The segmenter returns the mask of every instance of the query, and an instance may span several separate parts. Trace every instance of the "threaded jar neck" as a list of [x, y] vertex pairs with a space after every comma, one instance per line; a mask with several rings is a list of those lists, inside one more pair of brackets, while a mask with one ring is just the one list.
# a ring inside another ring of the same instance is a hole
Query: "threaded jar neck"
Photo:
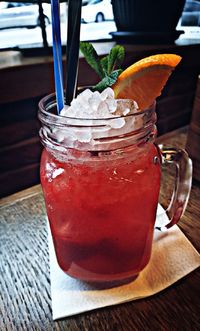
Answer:
[[148, 109], [144, 111], [136, 111], [133, 100], [121, 99], [117, 100], [117, 106], [120, 110], [123, 107], [130, 110], [128, 115], [116, 115], [109, 118], [97, 118], [93, 119], [87, 118], [73, 118], [69, 116], [61, 116], [57, 114], [55, 95], [53, 94], [42, 99], [39, 104], [39, 111], [38, 116], [41, 122], [42, 126], [40, 130], [40, 137], [43, 144], [47, 149], [65, 153], [66, 150], [73, 149], [83, 152], [105, 152], [114, 151], [132, 146], [137, 146], [145, 143], [149, 141], [154, 141], [157, 132], [155, 124], [156, 122], [155, 103]]

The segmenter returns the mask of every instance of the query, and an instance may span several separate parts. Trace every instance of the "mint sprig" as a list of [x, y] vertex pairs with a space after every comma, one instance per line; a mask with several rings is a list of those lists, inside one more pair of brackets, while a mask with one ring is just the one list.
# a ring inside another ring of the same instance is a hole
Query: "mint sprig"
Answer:
[[120, 68], [122, 63], [123, 63], [125, 55], [125, 52], [124, 47], [123, 47], [119, 45], [115, 45], [111, 50], [108, 56], [108, 64], [107, 73], [110, 74], [115, 70]]
[[80, 49], [89, 65], [94, 69], [101, 79], [104, 77], [104, 74], [102, 66], [100, 62], [100, 60], [92, 44], [85, 42], [80, 42]]
[[100, 92], [104, 90], [106, 87], [110, 87], [116, 82], [118, 77], [122, 71], [123, 70], [119, 68], [123, 62], [125, 55], [125, 51], [123, 46], [117, 45], [113, 47], [108, 55], [100, 59], [96, 52], [94, 48], [91, 43], [85, 42], [80, 42], [80, 49], [83, 54], [84, 55], [87, 62], [96, 72], [99, 76], [101, 80], [97, 85], [93, 87], [93, 90], [96, 90]]
[[94, 88], [94, 90], [96, 90], [100, 92], [101, 92], [107, 87], [111, 87], [116, 81], [119, 75], [123, 70], [121, 69], [119, 69], [114, 71], [109, 75], [105, 76]]
[[106, 57], [101, 58], [100, 62], [104, 73], [104, 77], [105, 76], [107, 75], [108, 65], [108, 56], [104, 56]]

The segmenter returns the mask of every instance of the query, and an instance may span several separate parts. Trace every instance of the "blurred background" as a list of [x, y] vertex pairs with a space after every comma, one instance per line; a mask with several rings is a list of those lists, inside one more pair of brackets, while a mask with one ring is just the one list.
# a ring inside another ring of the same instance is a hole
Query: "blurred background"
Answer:
[[[21, 48], [42, 47], [46, 45], [52, 46], [51, 15], [51, 8], [49, 3], [45, 3], [41, 1], [29, 2], [8, 2], [0, 1], [0, 49], [3, 50], [17, 47]], [[116, 27], [113, 15], [111, 0], [82, 0], [82, 7], [81, 40], [93, 40], [108, 40], [112, 39], [110, 32], [116, 32]], [[181, 30], [185, 33], [180, 34], [179, 40], [190, 39], [190, 42], [200, 37], [200, 0], [186, 0], [183, 11], [177, 26], [177, 30]], [[60, 4], [61, 28], [62, 41], [63, 45], [66, 45], [67, 32], [67, 1]], [[44, 19], [43, 27], [41, 23]]]

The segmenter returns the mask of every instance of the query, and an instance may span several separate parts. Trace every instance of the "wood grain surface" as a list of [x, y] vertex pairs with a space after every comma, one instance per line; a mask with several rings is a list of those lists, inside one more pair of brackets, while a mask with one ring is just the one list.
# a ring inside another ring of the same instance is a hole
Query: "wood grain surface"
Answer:
[[[200, 295], [199, 291], [200, 281], [200, 269], [196, 270], [173, 285], [155, 296], [111, 307], [92, 311], [54, 322], [52, 321], [49, 267], [49, 260], [47, 240], [46, 213], [40, 186], [1, 200], [0, 208], [0, 331], [54, 330], [77, 331], [149, 331], [200, 331]], [[200, 184], [194, 181], [187, 209], [180, 223], [180, 227], [195, 247], [200, 251], [200, 207], [199, 203], [200, 191]], [[161, 140], [177, 146], [184, 145], [186, 137], [184, 128], [178, 135], [173, 133]]]

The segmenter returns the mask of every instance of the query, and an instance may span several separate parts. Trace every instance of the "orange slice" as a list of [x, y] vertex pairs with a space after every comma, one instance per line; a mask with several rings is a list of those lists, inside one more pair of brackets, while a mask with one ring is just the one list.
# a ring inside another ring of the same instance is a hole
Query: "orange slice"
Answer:
[[117, 81], [112, 87], [115, 94], [115, 98], [121, 99], [132, 99], [136, 101], [138, 105], [141, 110], [148, 108], [153, 102], [161, 93], [171, 73], [181, 60], [180, 56], [173, 54], [160, 54], [147, 57], [135, 63], [129, 67], [119, 75]]

